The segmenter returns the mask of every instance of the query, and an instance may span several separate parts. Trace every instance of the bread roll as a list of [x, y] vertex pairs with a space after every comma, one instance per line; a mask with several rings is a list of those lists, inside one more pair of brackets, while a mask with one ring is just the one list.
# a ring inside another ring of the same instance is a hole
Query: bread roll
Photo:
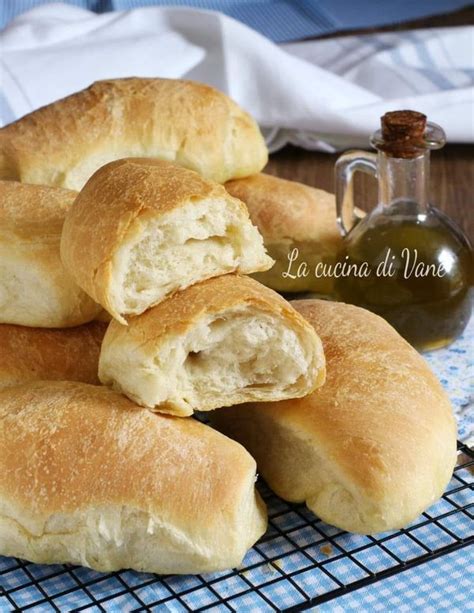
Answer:
[[114, 317], [125, 324], [124, 315], [139, 314], [162, 300], [169, 294], [203, 279], [234, 271], [246, 273], [267, 269], [273, 262], [265, 253], [262, 238], [249, 219], [246, 207], [239, 201], [229, 196], [222, 186], [204, 179], [194, 172], [164, 161], [131, 158], [110, 163], [97, 171], [80, 193], [69, 211], [65, 222], [61, 244], [61, 256], [64, 264], [79, 285]]
[[266, 530], [265, 506], [255, 492], [255, 462], [241, 446], [194, 419], [180, 419], [154, 414], [138, 407], [122, 396], [102, 387], [70, 382], [39, 382], [0, 390], [0, 554], [19, 557], [38, 563], [74, 563], [105, 572], [126, 568], [157, 573], [200, 573], [228, 569], [239, 564], [247, 550]]
[[178, 415], [191, 415], [195, 410], [208, 411], [216, 408], [249, 401], [278, 400], [306, 395], [324, 382], [325, 361], [320, 341], [311, 326], [279, 295], [246, 276], [227, 275], [200, 283], [178, 293], [142, 315], [130, 319], [127, 328], [112, 320], [103, 342], [99, 364], [99, 378], [105, 385], [111, 385], [140, 404], [153, 409]]
[[258, 172], [266, 165], [268, 154], [263, 138], [255, 121], [235, 103], [220, 91], [198, 82], [167, 79], [128, 78], [96, 82], [88, 88], [35, 111], [0, 130], [0, 178], [80, 190], [94, 172], [108, 162], [125, 157], [152, 157], [168, 160], [197, 171], [207, 178], [220, 182]]
[[[246, 204], [252, 221], [257, 227], [262, 235], [269, 254], [275, 261], [274, 266], [268, 271], [255, 274], [256, 279], [275, 290], [283, 292], [313, 292], [321, 294], [329, 294], [333, 291], [334, 280], [331, 275], [325, 275], [324, 265], [335, 264], [337, 253], [343, 244], [336, 220], [336, 208], [334, 195], [320, 189], [266, 174], [259, 174], [249, 177], [228, 182], [225, 186], [228, 192], [241, 200]], [[286, 274], [295, 275], [299, 264], [306, 262], [309, 272], [307, 277], [292, 278]], [[298, 259], [293, 262], [290, 269], [289, 256], [293, 249], [298, 249]], [[365, 214], [356, 208], [356, 215], [361, 217]]]
[[0, 388], [37, 380], [60, 380], [79, 381], [92, 384], [98, 384], [98, 363], [100, 347], [107, 325], [98, 321], [76, 327], [65, 329], [55, 329], [35, 328], [11, 325], [0, 325]]
[[259, 470], [271, 488], [284, 499], [295, 502], [304, 502], [323, 520], [345, 530], [362, 534], [382, 532], [406, 526], [441, 496], [450, 479], [456, 460], [456, 426], [448, 398], [423, 358], [381, 318], [363, 309], [340, 303], [310, 300], [293, 302], [293, 306], [312, 324], [322, 340], [327, 361], [327, 379], [325, 385], [305, 398], [274, 403], [255, 404], [212, 412], [212, 423], [243, 444], [256, 458]]
[[23, 184], [9, 181], [0, 181], [0, 323], [49, 328], [76, 326], [92, 320], [101, 311], [100, 307], [78, 287], [61, 263], [59, 250], [61, 233], [66, 211], [76, 196], [75, 192], [49, 187]]

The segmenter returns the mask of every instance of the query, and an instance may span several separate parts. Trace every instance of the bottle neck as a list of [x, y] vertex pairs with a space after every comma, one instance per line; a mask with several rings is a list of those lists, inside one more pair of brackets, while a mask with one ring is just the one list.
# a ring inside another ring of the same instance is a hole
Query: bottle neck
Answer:
[[429, 170], [429, 159], [430, 153], [428, 149], [419, 156], [412, 158], [393, 157], [379, 150], [378, 155], [377, 166], [379, 189], [379, 202], [386, 207], [398, 202], [407, 201], [417, 204], [420, 212], [426, 211], [428, 204]]

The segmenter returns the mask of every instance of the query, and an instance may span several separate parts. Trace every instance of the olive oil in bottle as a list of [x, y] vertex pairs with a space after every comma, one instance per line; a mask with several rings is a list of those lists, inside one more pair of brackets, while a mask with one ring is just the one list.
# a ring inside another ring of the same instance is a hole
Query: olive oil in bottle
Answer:
[[[378, 154], [354, 152], [341, 156], [336, 166], [338, 219], [344, 238], [343, 246], [338, 256], [343, 272], [335, 282], [335, 292], [337, 299], [364, 307], [382, 316], [390, 323], [412, 344], [422, 351], [446, 346], [463, 331], [470, 317], [472, 305], [472, 249], [467, 238], [456, 224], [444, 214], [428, 203], [429, 161], [430, 150], [444, 146], [444, 134], [440, 127], [427, 122], [424, 115], [410, 111], [400, 111], [386, 114], [382, 119], [382, 129], [373, 135], [372, 143], [378, 150]], [[342, 219], [347, 219], [344, 207], [353, 205], [343, 194], [357, 169], [376, 175], [379, 185], [379, 205], [347, 233]]]

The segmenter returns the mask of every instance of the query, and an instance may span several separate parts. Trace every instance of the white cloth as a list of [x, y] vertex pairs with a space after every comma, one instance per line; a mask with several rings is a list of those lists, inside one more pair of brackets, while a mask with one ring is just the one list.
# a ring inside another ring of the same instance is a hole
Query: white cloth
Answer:
[[366, 145], [371, 132], [378, 127], [380, 116], [387, 110], [409, 108], [426, 113], [431, 120], [443, 126], [451, 142], [474, 142], [473, 97], [474, 56], [472, 52], [474, 27], [464, 27], [347, 37], [277, 45], [243, 24], [218, 13], [185, 8], [149, 7], [97, 15], [82, 8], [57, 3], [41, 6], [19, 16], [0, 32], [0, 123], [5, 124], [43, 105], [81, 89], [98, 79], [131, 76], [181, 77], [207, 82], [227, 93], [255, 117], [264, 131], [269, 147], [274, 150], [289, 142], [312, 149], [331, 151], [352, 146]]

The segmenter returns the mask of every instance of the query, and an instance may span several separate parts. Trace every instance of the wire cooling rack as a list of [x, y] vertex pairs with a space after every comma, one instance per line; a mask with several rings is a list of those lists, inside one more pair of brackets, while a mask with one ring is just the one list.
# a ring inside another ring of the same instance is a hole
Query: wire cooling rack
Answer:
[[405, 529], [380, 535], [376, 537], [353, 535], [324, 524], [302, 505], [289, 504], [278, 498], [262, 484], [261, 491], [269, 509], [269, 530], [247, 555], [241, 567], [234, 570], [202, 576], [158, 576], [128, 571], [104, 574], [80, 567], [62, 565], [42, 566], [11, 558], [0, 558], [0, 611], [10, 610], [65, 611], [146, 611], [150, 610], [189, 611], [217, 610], [222, 611], [298, 611], [327, 601], [450, 552], [474, 542], [474, 451], [459, 443], [458, 463], [450, 484], [442, 499]]

